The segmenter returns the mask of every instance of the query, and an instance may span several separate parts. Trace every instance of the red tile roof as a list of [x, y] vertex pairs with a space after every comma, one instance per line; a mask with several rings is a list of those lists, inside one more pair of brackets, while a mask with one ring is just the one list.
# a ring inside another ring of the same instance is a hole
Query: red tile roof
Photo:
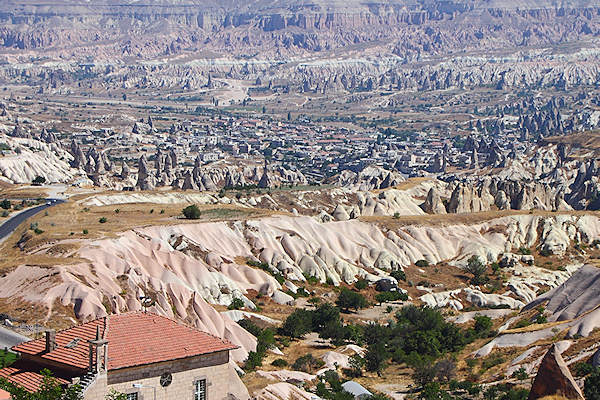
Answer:
[[[45, 338], [35, 340], [15, 346], [13, 350], [23, 353], [38, 356], [44, 359], [64, 364], [84, 370], [88, 368], [88, 340], [95, 338], [97, 325], [99, 326], [101, 336], [108, 341], [108, 369], [111, 370], [165, 361], [221, 351], [231, 350], [239, 348], [228, 341], [190, 327], [181, 324], [173, 320], [151, 313], [134, 312], [117, 315], [113, 315], [70, 328], [56, 333], [57, 350], [45, 353]], [[80, 339], [76, 345], [70, 348], [65, 347], [75, 339]]]
[[183, 325], [165, 317], [150, 313], [137, 312], [110, 316], [108, 325], [108, 369], [110, 370], [165, 361], [239, 348], [228, 341], [190, 327]]
[[[13, 347], [14, 351], [26, 354], [37, 356], [43, 359], [69, 365], [69, 366], [85, 370], [89, 368], [89, 351], [88, 340], [93, 340], [96, 335], [96, 327], [99, 326], [101, 335], [105, 335], [105, 326], [104, 319], [98, 319], [88, 323], [76, 326], [56, 333], [56, 338], [57, 348], [53, 351], [45, 353], [45, 338], [29, 341]], [[76, 341], [76, 345], [69, 348], [65, 346]]]
[[[25, 389], [31, 392], [37, 391], [43, 382], [43, 375], [40, 374], [40, 367], [39, 365], [26, 362], [20, 360], [8, 367], [0, 369], [0, 377], [4, 378]], [[53, 376], [60, 384], [67, 384], [71, 382], [70, 377], [64, 376]], [[0, 390], [0, 399], [4, 399], [1, 392]]]

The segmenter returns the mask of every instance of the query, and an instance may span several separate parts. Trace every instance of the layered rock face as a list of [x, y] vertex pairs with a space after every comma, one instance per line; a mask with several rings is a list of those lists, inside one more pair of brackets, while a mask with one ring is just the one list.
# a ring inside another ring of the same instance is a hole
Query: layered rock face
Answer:
[[[559, 89], [575, 85], [594, 85], [600, 73], [598, 63], [590, 62], [590, 52], [569, 54], [569, 68], [535, 51], [523, 57], [536, 62], [522, 63], [523, 59], [485, 60], [458, 56], [439, 64], [411, 65], [427, 57], [440, 57], [457, 53], [553, 44], [593, 38], [600, 32], [598, 7], [583, 1], [573, 1], [562, 9], [544, 0], [525, 4], [509, 2], [404, 2], [391, 0], [365, 3], [359, 1], [298, 3], [293, 1], [263, 2], [184, 2], [166, 1], [142, 4], [125, 0], [91, 5], [87, 2], [73, 0], [54, 7], [27, 1], [8, 1], [0, 5], [0, 49], [5, 49], [8, 58], [14, 62], [14, 48], [61, 58], [60, 68], [44, 65], [28, 65], [24, 74], [23, 65], [10, 63], [0, 69], [0, 77], [52, 88], [63, 82], [77, 82], [83, 75], [87, 84], [99, 84], [117, 87], [184, 87], [194, 89], [214, 86], [210, 77], [287, 82], [297, 90], [318, 92], [386, 90], [430, 90], [492, 85], [498, 88], [530, 86], [551, 86]], [[373, 56], [358, 60], [281, 64], [281, 62], [359, 44], [374, 46]], [[245, 55], [243, 60], [229, 59], [216, 64], [204, 59], [186, 63], [155, 62], [151, 64], [120, 62], [131, 59], [156, 59], [203, 51], [208, 50], [227, 55]], [[94, 82], [95, 77], [111, 74], [111, 80]], [[248, 60], [246, 56], [259, 54], [263, 60]], [[77, 60], [66, 65], [62, 60]]]
[[[92, 5], [83, 1], [70, 0], [52, 7], [35, 2], [10, 0], [4, 3], [0, 10], [0, 19], [4, 27], [0, 33], [2, 46], [23, 49], [30, 49], [88, 44], [92, 42], [112, 38], [127, 43], [122, 52], [132, 52], [142, 49], [152, 52], [177, 52], [187, 46], [201, 43], [210, 37], [210, 46], [225, 46], [235, 49], [244, 46], [253, 47], [266, 38], [282, 49], [303, 49], [314, 51], [375, 40], [384, 36], [398, 39], [393, 52], [405, 58], [408, 54], [433, 53], [461, 48], [481, 48], [493, 42], [513, 45], [546, 43], [560, 39], [566, 32], [569, 39], [597, 32], [596, 15], [585, 1], [570, 2], [569, 8], [556, 8], [552, 3], [544, 1], [531, 2], [527, 5], [509, 2], [451, 2], [409, 3], [391, 0], [366, 4], [359, 1], [336, 2], [316, 1], [307, 5], [292, 1], [266, 2], [211, 2], [189, 1], [184, 3], [171, 1], [141, 3], [124, 0]], [[149, 36], [150, 25], [156, 30], [156, 24], [163, 24], [164, 29], [158, 34], [170, 39], [161, 49]], [[121, 39], [124, 32], [141, 34], [134, 41]], [[246, 35], [238, 38], [228, 35], [239, 28], [246, 30]], [[558, 20], [573, 22], [569, 30], [559, 24], [554, 24]], [[447, 22], [464, 19], [459, 26]], [[488, 23], [473, 24], [484, 20], [492, 20]], [[75, 25], [69, 23], [74, 20], [79, 22]], [[33, 28], [47, 27], [42, 30]]]

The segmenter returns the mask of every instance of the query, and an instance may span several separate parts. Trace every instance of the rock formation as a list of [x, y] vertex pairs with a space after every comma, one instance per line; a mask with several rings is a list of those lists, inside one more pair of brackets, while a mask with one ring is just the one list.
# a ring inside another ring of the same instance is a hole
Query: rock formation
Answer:
[[540, 365], [528, 398], [530, 400], [535, 400], [540, 399], [546, 396], [562, 396], [567, 399], [572, 400], [584, 400], [584, 397], [557, 348], [556, 344], [553, 344], [544, 357]]
[[145, 156], [143, 154], [138, 161], [138, 174], [137, 181], [135, 187], [140, 190], [154, 190], [154, 183], [149, 171]]
[[258, 183], [258, 187], [261, 188], [269, 188], [273, 186], [273, 182], [271, 179], [269, 174], [267, 162], [265, 161], [264, 169], [263, 170], [263, 174]]
[[434, 188], [431, 188], [429, 191], [425, 201], [422, 207], [425, 212], [429, 214], [446, 214], [446, 208], [442, 201], [440, 196]]
[[120, 177], [122, 180], [126, 180], [128, 179], [130, 174], [130, 170], [129, 167], [125, 161], [123, 161], [121, 170]]

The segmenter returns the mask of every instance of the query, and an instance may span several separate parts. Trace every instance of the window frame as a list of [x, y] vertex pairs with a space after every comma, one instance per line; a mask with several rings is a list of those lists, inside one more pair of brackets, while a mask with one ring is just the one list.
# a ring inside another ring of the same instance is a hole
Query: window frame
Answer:
[[[126, 399], [127, 400], [141, 400], [139, 393], [140, 392], [135, 391], [133, 392], [125, 393]], [[134, 399], [130, 399], [130, 396], [135, 396], [135, 398]]]
[[[208, 400], [208, 390], [209, 384], [207, 378], [204, 376], [200, 377], [194, 378], [193, 383], [193, 394], [192, 399], [195, 400]], [[200, 382], [204, 382], [204, 399], [197, 397], [198, 393], [197, 391], [198, 386], [196, 385]]]

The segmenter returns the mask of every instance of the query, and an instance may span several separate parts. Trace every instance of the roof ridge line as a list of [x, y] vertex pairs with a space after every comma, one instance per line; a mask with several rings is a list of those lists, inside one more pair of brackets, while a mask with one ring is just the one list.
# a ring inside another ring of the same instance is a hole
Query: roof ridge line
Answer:
[[159, 317], [183, 326], [187, 328], [195, 331], [200, 332], [226, 343], [233, 344], [231, 345], [237, 346], [230, 341], [222, 337], [220, 337], [211, 333], [193, 326], [184, 321], [180, 322], [174, 319], [159, 314], [151, 311], [150, 312], [146, 311], [140, 311], [130, 311], [122, 314], [138, 313], [145, 314], [150, 314], [154, 316], [158, 316]]

